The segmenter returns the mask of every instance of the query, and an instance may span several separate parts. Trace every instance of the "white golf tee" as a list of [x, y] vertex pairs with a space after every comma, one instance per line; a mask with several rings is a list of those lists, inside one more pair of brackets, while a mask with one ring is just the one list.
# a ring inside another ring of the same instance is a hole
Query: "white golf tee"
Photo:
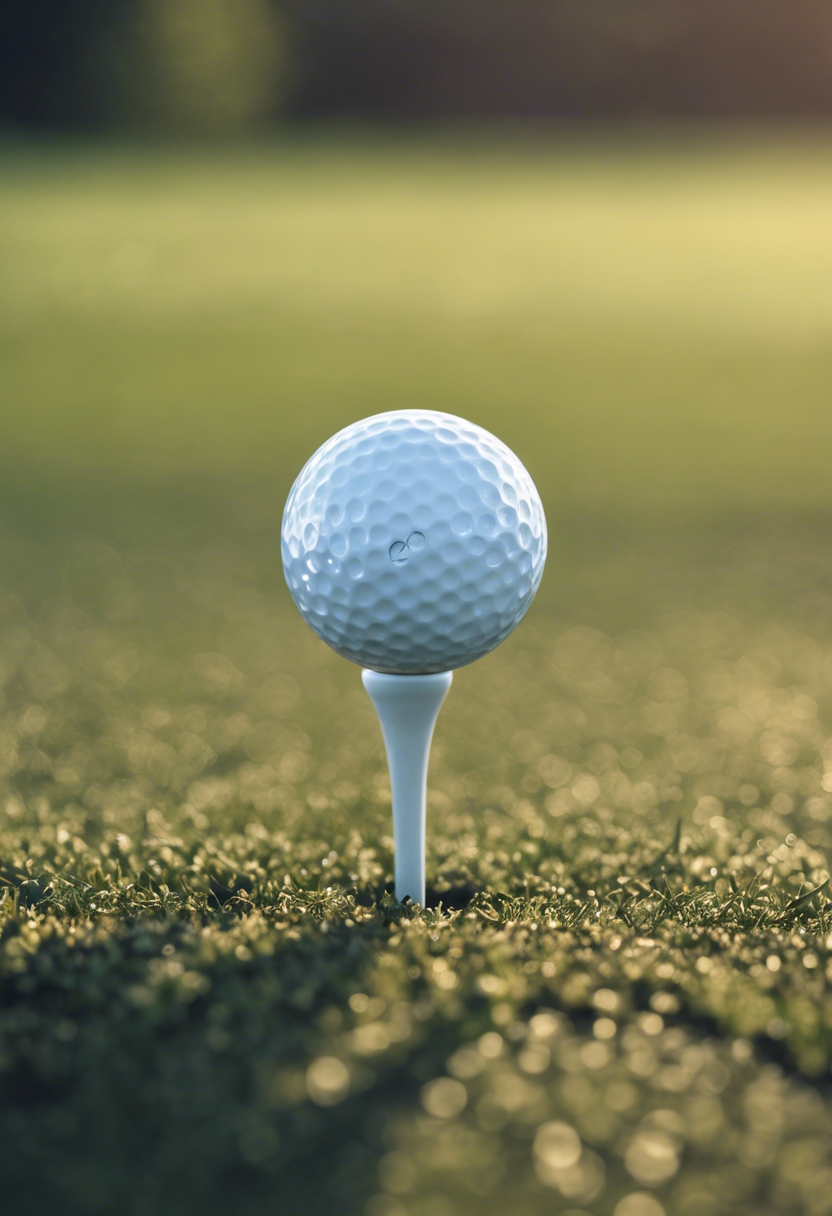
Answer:
[[415, 903], [425, 905], [425, 834], [427, 774], [430, 746], [437, 716], [452, 682], [452, 671], [423, 675], [395, 675], [363, 670], [363, 683], [375, 706], [380, 722], [389, 766], [392, 795], [395, 855], [395, 895], [400, 902], [407, 896]]

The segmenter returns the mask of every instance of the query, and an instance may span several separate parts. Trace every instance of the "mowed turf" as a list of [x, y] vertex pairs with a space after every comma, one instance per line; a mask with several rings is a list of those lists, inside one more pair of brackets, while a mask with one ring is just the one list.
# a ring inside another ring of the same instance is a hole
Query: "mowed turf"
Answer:
[[[823, 1216], [831, 1211], [832, 905], [828, 890], [832, 805], [832, 409], [831, 142], [803, 134], [702, 134], [384, 141], [321, 137], [233, 153], [14, 147], [1, 157], [0, 215], [3, 369], [0, 501], [0, 1179], [18, 1203], [73, 1213], [211, 1213], [236, 1209], [351, 1216]], [[499, 651], [458, 674], [438, 725], [430, 775], [427, 911], [393, 901], [390, 799], [378, 727], [355, 668], [328, 651], [302, 624], [282, 584], [278, 544], [281, 503], [303, 460], [336, 428], [371, 412], [410, 405], [452, 410], [497, 431], [527, 463], [543, 494], [552, 533], [548, 572], [528, 619]]]

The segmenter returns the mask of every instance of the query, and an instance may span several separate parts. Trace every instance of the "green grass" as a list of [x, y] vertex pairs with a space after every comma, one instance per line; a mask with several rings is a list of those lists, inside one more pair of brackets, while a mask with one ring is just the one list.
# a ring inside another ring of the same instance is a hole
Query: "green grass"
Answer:
[[[183, 1214], [254, 1208], [280, 1216], [825, 1216], [832, 1211], [832, 902], [828, 893], [832, 782], [831, 252], [827, 236], [832, 143], [818, 136], [744, 137], [380, 143], [322, 139], [232, 154], [8, 148], [0, 172], [2, 407], [0, 567], [0, 1179], [19, 1205], [74, 1213]], [[305, 630], [282, 584], [277, 545], [281, 503], [301, 463], [339, 424], [405, 404], [451, 409], [498, 431], [526, 461], [544, 496], [552, 539], [546, 578], [528, 619], [499, 651], [458, 674], [437, 728], [430, 777], [427, 911], [393, 901], [390, 797], [378, 728], [356, 672]]]

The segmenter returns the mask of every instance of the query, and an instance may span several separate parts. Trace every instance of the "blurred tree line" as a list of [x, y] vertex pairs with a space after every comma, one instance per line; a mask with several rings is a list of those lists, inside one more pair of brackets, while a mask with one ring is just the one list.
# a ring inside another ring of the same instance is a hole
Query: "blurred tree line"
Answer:
[[7, 129], [133, 130], [175, 134], [220, 134], [262, 127], [285, 117], [332, 116], [394, 120], [499, 116], [673, 117], [829, 115], [832, 111], [832, 0], [0, 0], [0, 120]]

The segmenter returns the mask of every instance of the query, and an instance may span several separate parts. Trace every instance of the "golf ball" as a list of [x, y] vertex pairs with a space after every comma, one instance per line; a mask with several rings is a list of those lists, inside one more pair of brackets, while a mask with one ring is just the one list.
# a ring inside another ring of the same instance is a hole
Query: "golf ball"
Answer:
[[326, 442], [303, 467], [288, 496], [282, 523], [282, 558], [287, 585], [302, 616], [323, 640], [349, 660], [382, 673], [424, 674], [448, 671], [475, 661], [502, 642], [523, 617], [539, 585], [546, 556], [547, 534], [542, 503], [530, 475], [510, 449], [483, 428], [450, 414], [426, 410], [402, 410], [372, 416], [348, 426]]

